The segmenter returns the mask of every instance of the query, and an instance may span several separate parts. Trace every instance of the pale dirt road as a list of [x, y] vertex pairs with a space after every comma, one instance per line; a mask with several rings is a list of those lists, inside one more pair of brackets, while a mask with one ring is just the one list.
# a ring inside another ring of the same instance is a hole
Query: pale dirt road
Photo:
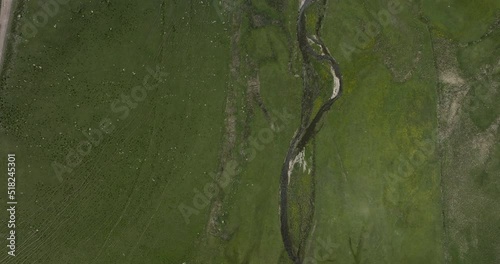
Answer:
[[7, 41], [7, 37], [10, 20], [12, 12], [11, 11], [13, 4], [14, 0], [1, 0], [0, 19], [0, 70], [1, 70], [3, 63], [5, 53], [5, 49]]

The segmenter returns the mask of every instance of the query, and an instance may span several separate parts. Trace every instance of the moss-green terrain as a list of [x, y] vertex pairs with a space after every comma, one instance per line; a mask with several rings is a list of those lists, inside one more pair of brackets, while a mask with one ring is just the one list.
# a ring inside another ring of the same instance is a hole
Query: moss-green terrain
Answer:
[[[298, 0], [223, 0], [219, 1], [163, 0], [70, 0], [48, 13], [40, 2], [19, 0], [13, 18], [0, 85], [0, 170], [7, 173], [7, 153], [16, 153], [17, 183], [17, 226], [16, 257], [8, 256], [6, 247], [0, 254], [1, 263], [292, 263], [283, 246], [279, 219], [280, 173], [291, 141], [302, 121], [304, 85], [303, 60], [297, 41]], [[341, 67], [344, 92], [322, 119], [317, 134], [308, 146], [303, 173], [290, 187], [294, 196], [311, 198], [293, 187], [315, 185], [314, 212], [306, 238], [297, 235], [305, 244], [303, 263], [464, 263], [483, 264], [500, 263], [500, 149], [498, 128], [500, 124], [500, 2], [493, 0], [477, 2], [457, 0], [440, 1], [328, 0], [320, 36]], [[0, 210], [0, 236], [7, 237], [7, 210]], [[331, 86], [329, 71], [317, 66], [321, 86]], [[301, 215], [305, 204], [295, 203], [289, 209], [292, 215]], [[314, 28], [317, 18], [312, 11], [307, 17], [307, 25]], [[328, 92], [313, 103], [312, 112], [317, 112]], [[33, 22], [33, 18], [42, 13], [48, 14], [46, 22]], [[6, 208], [7, 186], [5, 182], [0, 201]]]

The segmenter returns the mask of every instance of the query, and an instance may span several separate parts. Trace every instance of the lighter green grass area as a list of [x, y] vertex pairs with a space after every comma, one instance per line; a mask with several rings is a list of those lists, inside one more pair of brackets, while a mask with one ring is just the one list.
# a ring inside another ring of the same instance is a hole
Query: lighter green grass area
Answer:
[[[405, 6], [402, 12], [393, 17], [394, 22], [380, 28], [379, 33], [367, 43], [366, 48], [353, 54], [352, 61], [348, 61], [339, 50], [333, 52], [340, 60], [345, 81], [345, 92], [325, 121], [325, 126], [318, 136], [318, 191], [316, 229], [311, 240], [310, 258], [316, 259], [320, 263], [329, 263], [333, 260], [339, 263], [443, 263], [441, 206], [440, 197], [440, 170], [434, 133], [437, 129], [436, 110], [436, 76], [429, 36], [426, 28], [411, 12], [415, 6]], [[335, 36], [356, 36], [338, 25], [355, 24], [356, 18], [369, 23], [377, 20], [370, 12], [364, 12], [357, 18], [343, 11], [348, 3], [330, 6], [328, 18], [324, 27], [332, 30], [325, 31], [325, 41], [334, 47], [344, 42], [356, 43], [348, 38], [339, 39]], [[388, 9], [386, 3], [371, 3], [367, 10], [379, 11]], [[407, 73], [409, 77], [403, 82], [397, 81]], [[330, 241], [327, 247], [320, 241]], [[415, 62], [418, 53], [421, 60]]]

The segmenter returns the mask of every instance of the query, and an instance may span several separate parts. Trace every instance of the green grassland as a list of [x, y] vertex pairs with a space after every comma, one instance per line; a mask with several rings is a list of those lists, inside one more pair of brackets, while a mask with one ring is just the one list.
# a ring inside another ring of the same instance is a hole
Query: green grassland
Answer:
[[[177, 203], [192, 198], [192, 189], [200, 184], [206, 172], [215, 170], [220, 141], [228, 67], [228, 40], [220, 23], [210, 23], [218, 18], [212, 6], [158, 1], [139, 2], [131, 1], [70, 1], [36, 36], [17, 46], [2, 87], [2, 122], [7, 131], [2, 136], [2, 152], [16, 152], [18, 159], [19, 203], [24, 205], [19, 209], [19, 255], [15, 259], [3, 259], [2, 263], [89, 263], [93, 261], [99, 263], [173, 263], [183, 258], [198, 233], [202, 232], [206, 217], [199, 217], [188, 227], [177, 210]], [[60, 183], [50, 165], [55, 161], [65, 164], [65, 156], [81, 141], [86, 139], [82, 133], [90, 128], [98, 129], [100, 121], [108, 116], [116, 128], [70, 173], [64, 173]], [[124, 120], [119, 119], [122, 113], [113, 112], [110, 105], [123, 94], [130, 96], [133, 87], [141, 85], [148, 68], [157, 69], [169, 74], [165, 81], [150, 92]], [[18, 13], [28, 17], [40, 10], [39, 5], [25, 1]]]
[[[320, 249], [321, 254], [315, 254], [322, 260], [334, 260], [338, 263], [443, 263], [441, 206], [440, 195], [440, 170], [433, 133], [437, 129], [436, 110], [436, 71], [433, 66], [431, 40], [426, 27], [414, 14], [419, 7], [413, 4], [405, 4], [387, 25], [379, 24], [379, 33], [368, 39], [365, 46], [354, 53], [350, 61], [338, 55], [343, 71], [346, 89], [342, 98], [329, 116], [323, 129], [317, 137], [318, 147], [318, 199], [317, 226], [312, 246]], [[361, 28], [379, 19], [372, 14], [389, 10], [385, 1], [379, 1], [358, 9], [355, 15], [345, 11], [352, 3], [341, 3], [331, 6], [325, 30], [325, 41], [339, 46], [357, 37], [340, 25], [357, 25], [356, 20], [365, 21], [357, 26]], [[334, 241], [330, 248], [322, 248], [321, 241]]]
[[[0, 156], [16, 152], [18, 173], [18, 257], [0, 256], [0, 263], [290, 263], [282, 245], [278, 215], [279, 175], [290, 141], [300, 123], [302, 91], [302, 63], [295, 36], [298, 1], [261, 0], [229, 1], [122, 0], [116, 1], [72, 1], [66, 4], [30, 37], [22, 32], [27, 20], [42, 9], [36, 1], [20, 1], [16, 10], [7, 59], [3, 68], [0, 101]], [[401, 1], [397, 8], [388, 1], [329, 1], [322, 32], [325, 43], [342, 68], [345, 92], [325, 116], [315, 140], [316, 210], [306, 252], [306, 263], [495, 263], [499, 261], [499, 190], [498, 97], [500, 41], [499, 19], [500, 6], [495, 0], [472, 3], [465, 1]], [[103, 119], [114, 126], [112, 133], [101, 132], [102, 140], [75, 166], [69, 165], [66, 156], [75, 152], [87, 133], [98, 130]], [[196, 207], [197, 194], [214, 181], [211, 173], [226, 172], [230, 160], [238, 165], [238, 170], [216, 196]], [[162, 79], [149, 78], [156, 88], [146, 89], [146, 97], [132, 106], [118, 101], [132, 93], [152, 71], [160, 71]], [[270, 140], [262, 140], [263, 131], [273, 131]], [[258, 92], [248, 88], [257, 78]], [[181, 204], [193, 209], [188, 213], [179, 209]], [[53, 163], [65, 171], [57, 176]], [[6, 226], [0, 226], [0, 234], [7, 234]], [[247, 149], [255, 150], [249, 159]], [[284, 111], [291, 116], [279, 118]], [[0, 218], [8, 218], [3, 209]]]

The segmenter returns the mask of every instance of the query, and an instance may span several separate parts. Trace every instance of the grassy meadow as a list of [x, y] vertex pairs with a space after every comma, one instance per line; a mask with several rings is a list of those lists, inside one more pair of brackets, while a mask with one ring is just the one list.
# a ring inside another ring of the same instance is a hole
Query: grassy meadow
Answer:
[[[16, 258], [1, 253], [0, 263], [291, 263], [281, 241], [279, 216], [279, 174], [291, 140], [300, 124], [302, 92], [302, 60], [296, 41], [296, 19], [299, 1], [279, 0], [198, 1], [162, 0], [68, 0], [47, 16], [45, 23], [35, 24], [31, 18], [46, 11], [38, 1], [18, 1], [2, 73], [0, 93], [0, 168], [7, 170], [4, 157], [15, 152], [17, 159], [18, 234]], [[496, 263], [500, 261], [499, 227], [500, 167], [498, 87], [500, 70], [500, 4], [494, 0], [477, 3], [459, 0], [441, 1], [347, 1], [329, 0], [321, 32], [325, 44], [340, 64], [344, 80], [344, 93], [321, 122], [321, 129], [314, 139], [316, 192], [313, 228], [307, 243], [305, 263]], [[209, 185], [226, 180], [226, 184], [210, 196]], [[8, 228], [2, 224], [0, 232], [5, 237]], [[3, 209], [0, 218], [7, 219], [7, 212]], [[228, 174], [236, 163], [236, 173]]]

